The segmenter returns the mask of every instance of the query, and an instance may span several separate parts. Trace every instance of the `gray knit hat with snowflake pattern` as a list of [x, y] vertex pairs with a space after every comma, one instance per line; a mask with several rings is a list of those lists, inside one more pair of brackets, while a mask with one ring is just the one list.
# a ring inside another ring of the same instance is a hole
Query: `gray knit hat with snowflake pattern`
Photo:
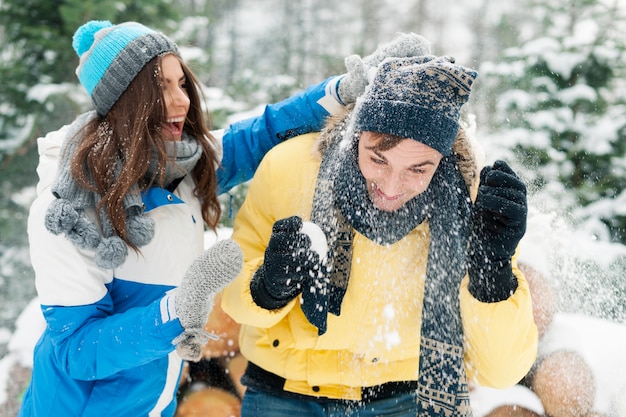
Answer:
[[381, 64], [373, 81], [362, 97], [357, 102], [355, 110], [355, 130], [384, 133], [406, 138], [411, 138], [431, 147], [444, 155], [450, 154], [452, 146], [458, 132], [461, 106], [469, 100], [472, 85], [477, 75], [477, 71], [454, 64], [449, 57], [422, 56], [406, 58], [388, 58]]

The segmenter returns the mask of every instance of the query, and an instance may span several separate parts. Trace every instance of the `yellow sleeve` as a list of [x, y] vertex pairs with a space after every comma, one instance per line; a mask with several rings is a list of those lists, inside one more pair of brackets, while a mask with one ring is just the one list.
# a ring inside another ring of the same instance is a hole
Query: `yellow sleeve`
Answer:
[[237, 215], [234, 225], [233, 238], [241, 247], [244, 255], [244, 266], [240, 275], [224, 289], [221, 305], [224, 311], [238, 323], [261, 328], [270, 328], [285, 317], [298, 301], [298, 297], [281, 309], [271, 310], [264, 309], [255, 304], [250, 293], [250, 282], [254, 273], [263, 263], [265, 250], [270, 238], [274, 221], [296, 214], [302, 216], [306, 215], [295, 208], [293, 202], [296, 191], [301, 192], [299, 182], [302, 174], [298, 171], [310, 161], [309, 151], [317, 136], [317, 133], [299, 136], [282, 143], [269, 151], [259, 166], [249, 186], [245, 200]]
[[512, 260], [513, 272], [518, 281], [518, 288], [508, 299], [494, 303], [486, 303], [476, 300], [468, 290], [469, 276], [465, 277], [461, 285], [460, 299], [462, 320], [465, 338], [465, 362], [469, 380], [480, 385], [496, 388], [504, 388], [517, 384], [527, 373], [536, 359], [538, 340], [538, 333], [533, 317], [531, 297], [527, 281], [522, 273], [517, 267], [517, 251]]

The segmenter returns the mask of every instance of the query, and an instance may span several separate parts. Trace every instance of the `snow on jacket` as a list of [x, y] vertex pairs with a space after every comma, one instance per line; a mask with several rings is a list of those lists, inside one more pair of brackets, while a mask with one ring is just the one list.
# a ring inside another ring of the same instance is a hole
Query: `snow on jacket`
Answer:
[[[173, 339], [182, 333], [183, 328], [168, 304], [169, 296], [165, 294], [178, 285], [189, 265], [204, 249], [204, 227], [199, 200], [193, 196], [194, 180], [188, 175], [172, 193], [158, 187], [149, 190], [144, 194], [145, 214], [155, 221], [155, 236], [138, 254], [131, 250], [124, 265], [111, 271], [96, 267], [93, 252], [79, 249], [64, 237], [49, 233], [44, 226], [44, 215], [54, 197], [49, 190], [55, 179], [60, 150], [68, 130], [67, 126], [38, 140], [40, 153], [38, 195], [31, 208], [28, 225], [31, 257], [36, 276], [36, 287], [47, 327], [35, 348], [32, 380], [24, 398], [20, 416], [172, 416], [176, 408], [176, 393], [183, 362], [174, 350]], [[225, 191], [251, 177], [264, 154], [278, 142], [300, 132], [318, 131], [335, 104], [327, 88], [335, 80], [329, 79], [296, 96], [266, 108], [261, 116], [235, 123], [223, 132], [215, 132], [222, 146], [222, 165], [218, 170], [219, 190]]]
[[[355, 231], [350, 279], [339, 316], [329, 314], [327, 332], [319, 337], [318, 329], [308, 322], [300, 306], [300, 296], [278, 310], [267, 310], [255, 305], [250, 293], [250, 278], [263, 262], [265, 249], [275, 221], [297, 215], [309, 221], [320, 160], [316, 144], [319, 134], [311, 133], [291, 140], [276, 147], [268, 153], [256, 172], [235, 223], [233, 237], [243, 248], [245, 264], [242, 273], [223, 291], [222, 308], [241, 325], [240, 348], [244, 356], [254, 364], [285, 379], [284, 390], [316, 397], [360, 399], [361, 387], [375, 386], [392, 381], [418, 380], [420, 345], [421, 314], [429, 240], [428, 224], [423, 223], [397, 242], [387, 246], [378, 245]], [[480, 303], [468, 291], [468, 276], [462, 282], [459, 294], [465, 341], [465, 361], [468, 378], [478, 384], [494, 387], [506, 387], [519, 381], [531, 367], [536, 355], [537, 335], [527, 282], [513, 260], [514, 270], [519, 282], [517, 290], [509, 299], [495, 303]], [[308, 158], [293, 158], [293, 155], [308, 155]]]

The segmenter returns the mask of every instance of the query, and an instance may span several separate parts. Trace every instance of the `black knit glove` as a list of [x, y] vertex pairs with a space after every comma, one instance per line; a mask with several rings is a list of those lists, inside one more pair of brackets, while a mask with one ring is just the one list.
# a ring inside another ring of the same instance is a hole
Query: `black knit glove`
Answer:
[[496, 161], [492, 167], [485, 167], [481, 172], [478, 193], [472, 212], [469, 254], [468, 258], [469, 290], [472, 295], [481, 302], [497, 302], [507, 299], [517, 288], [517, 280], [512, 272], [511, 259], [526, 229], [527, 206], [526, 189], [525, 185], [504, 161]]
[[302, 227], [302, 218], [295, 216], [279, 220], [274, 224], [271, 237], [265, 252], [264, 263], [255, 273], [250, 284], [251, 295], [255, 303], [264, 309], [277, 309], [284, 306], [301, 292], [308, 279], [316, 276], [321, 266], [318, 254], [311, 250], [311, 241], [309, 237], [300, 231]]

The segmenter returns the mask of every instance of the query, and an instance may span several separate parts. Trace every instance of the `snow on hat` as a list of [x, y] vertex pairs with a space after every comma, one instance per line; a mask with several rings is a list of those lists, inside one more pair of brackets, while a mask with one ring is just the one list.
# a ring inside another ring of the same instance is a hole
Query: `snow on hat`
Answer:
[[446, 57], [423, 56], [406, 58], [387, 58], [380, 66], [374, 79], [365, 93], [359, 101], [355, 110], [355, 130], [360, 131], [370, 131], [414, 139], [446, 155], [450, 154], [452, 146], [458, 131], [461, 106], [468, 100], [473, 82], [477, 75], [476, 71], [455, 64]]
[[73, 37], [72, 45], [80, 59], [76, 72], [77, 76], [91, 98], [97, 112], [101, 115], [105, 115], [111, 108], [146, 64], [158, 55], [168, 52], [179, 53], [176, 44], [166, 36], [136, 22], [130, 22], [114, 25], [108, 21], [97, 21], [93, 20], [86, 23], [77, 29]]

